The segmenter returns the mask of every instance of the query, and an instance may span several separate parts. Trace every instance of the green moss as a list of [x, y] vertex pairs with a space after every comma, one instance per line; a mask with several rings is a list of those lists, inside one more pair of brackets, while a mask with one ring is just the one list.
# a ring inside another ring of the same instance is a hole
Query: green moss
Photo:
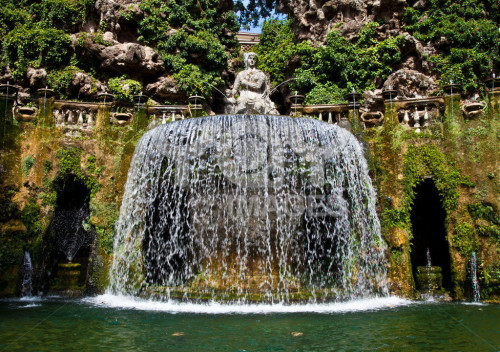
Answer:
[[460, 179], [460, 185], [462, 185], [466, 187], [471, 188], [475, 187], [477, 185], [466, 175], [462, 175]]
[[49, 174], [48, 173], [52, 170], [53, 165], [51, 160], [46, 160], [44, 163], [44, 174], [45, 176]]
[[26, 204], [21, 212], [21, 219], [24, 224], [27, 228], [26, 237], [30, 238], [34, 238], [40, 236], [42, 231], [42, 226], [40, 216], [40, 208], [33, 199], [30, 199], [28, 203]]
[[456, 226], [453, 235], [453, 246], [458, 249], [461, 254], [466, 258], [470, 258], [473, 251], [478, 251], [479, 245], [474, 227], [471, 223], [467, 222], [463, 222]]
[[31, 155], [27, 155], [23, 161], [22, 165], [23, 173], [27, 176], [30, 170], [33, 166], [35, 164], [35, 160]]
[[474, 220], [483, 220], [483, 222], [477, 222], [478, 225], [476, 226], [478, 235], [485, 237], [489, 237], [498, 242], [500, 242], [500, 216], [496, 213], [494, 209], [490, 204], [486, 203], [472, 203], [474, 204], [469, 204], [467, 208], [469, 213]]
[[383, 226], [386, 230], [394, 227], [411, 229], [410, 216], [411, 209], [415, 198], [415, 187], [422, 182], [426, 176], [432, 176], [441, 197], [444, 209], [448, 215], [457, 208], [459, 195], [458, 190], [458, 185], [460, 178], [460, 171], [454, 167], [454, 164], [448, 161], [445, 156], [438, 147], [432, 144], [426, 144], [418, 147], [409, 144], [407, 152], [404, 154], [403, 171], [403, 185], [404, 197], [397, 208], [390, 206], [385, 206], [381, 217]]
[[54, 207], [56, 203], [57, 199], [57, 192], [55, 191], [49, 191], [48, 193], [42, 192], [39, 194], [39, 198], [40, 198], [42, 202], [42, 206], [49, 206]]
[[115, 232], [115, 224], [119, 215], [119, 207], [115, 201], [107, 201], [95, 199], [90, 204], [91, 215], [90, 216], [90, 222], [96, 229], [98, 245], [104, 253], [109, 255], [113, 253], [113, 248]]
[[486, 203], [474, 203], [468, 205], [467, 209], [473, 219], [483, 219], [494, 224], [500, 224], [500, 218], [491, 205]]
[[108, 229], [98, 228], [96, 229], [97, 233], [98, 245], [104, 252], [105, 253], [109, 255], [113, 253], [114, 240], [115, 232], [114, 228]]
[[96, 159], [95, 155], [89, 155], [87, 158], [87, 171], [92, 174], [93, 173], [96, 171]]
[[66, 149], [59, 149], [56, 153], [56, 157], [59, 158], [59, 171], [60, 175], [73, 174], [89, 189], [91, 194], [91, 198], [94, 198], [96, 194], [99, 190], [101, 186], [98, 181], [96, 177], [83, 171], [81, 165], [81, 157], [82, 149], [71, 147]]

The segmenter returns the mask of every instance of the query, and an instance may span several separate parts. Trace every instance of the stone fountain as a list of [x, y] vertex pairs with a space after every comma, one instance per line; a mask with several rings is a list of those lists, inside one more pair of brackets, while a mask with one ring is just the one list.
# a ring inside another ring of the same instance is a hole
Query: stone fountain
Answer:
[[115, 239], [110, 291], [114, 293], [184, 299], [257, 302], [321, 301], [387, 294], [384, 244], [375, 210], [375, 196], [361, 146], [352, 134], [340, 127], [309, 119], [258, 114], [254, 111], [272, 113], [275, 109], [265, 91], [265, 80], [251, 81], [253, 77], [261, 77], [261, 71], [255, 70], [253, 56], [248, 56], [247, 69], [236, 77], [235, 90], [243, 86], [243, 92], [234, 104], [244, 115], [222, 115], [183, 120], [161, 125], [146, 133], [138, 142], [129, 172]]

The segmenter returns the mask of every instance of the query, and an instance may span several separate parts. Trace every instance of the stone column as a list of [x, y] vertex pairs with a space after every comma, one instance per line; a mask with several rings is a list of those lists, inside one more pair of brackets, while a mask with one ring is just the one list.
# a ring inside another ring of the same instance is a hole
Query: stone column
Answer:
[[461, 108], [461, 104], [460, 85], [456, 84], [449, 84], [444, 87], [445, 97], [444, 95], [445, 107], [445, 113], [443, 117], [443, 122], [444, 132], [445, 136], [453, 137], [459, 134], [463, 122], [463, 118]]
[[109, 130], [110, 126], [110, 112], [112, 104], [114, 100], [114, 95], [106, 93], [98, 94], [98, 99], [99, 99], [97, 115], [96, 120], [96, 132], [102, 134]]
[[55, 92], [50, 89], [44, 88], [37, 91], [38, 99], [38, 119], [37, 126], [51, 128], [55, 126], [54, 110]]

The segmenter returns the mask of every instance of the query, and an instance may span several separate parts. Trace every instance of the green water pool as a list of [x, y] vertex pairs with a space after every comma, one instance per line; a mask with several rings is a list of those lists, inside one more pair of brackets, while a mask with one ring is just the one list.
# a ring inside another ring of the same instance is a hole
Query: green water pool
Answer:
[[196, 313], [196, 305], [176, 306], [157, 304], [112, 304], [113, 297], [102, 299], [98, 298], [79, 300], [46, 299], [29, 301], [9, 300], [0, 301], [0, 351], [498, 351], [500, 344], [500, 305], [471, 305], [455, 303], [419, 303], [404, 301], [393, 304], [389, 301], [370, 307], [371, 303], [359, 306], [347, 303], [308, 309], [284, 307], [276, 309], [226, 309], [223, 305], [205, 306]]

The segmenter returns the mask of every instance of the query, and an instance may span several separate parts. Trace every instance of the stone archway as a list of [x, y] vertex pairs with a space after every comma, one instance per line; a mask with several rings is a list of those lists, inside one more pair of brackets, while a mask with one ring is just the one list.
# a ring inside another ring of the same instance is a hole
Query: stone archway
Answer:
[[[448, 291], [452, 290], [450, 247], [447, 239], [446, 220], [446, 214], [440, 194], [432, 178], [426, 178], [415, 187], [415, 197], [410, 215], [413, 237], [411, 241], [411, 260], [413, 276], [415, 280], [416, 288], [422, 290], [428, 290], [423, 281], [425, 281], [419, 273], [428, 265], [428, 252], [432, 266], [441, 268], [442, 278], [442, 287]], [[440, 287], [432, 287], [436, 289]]]

